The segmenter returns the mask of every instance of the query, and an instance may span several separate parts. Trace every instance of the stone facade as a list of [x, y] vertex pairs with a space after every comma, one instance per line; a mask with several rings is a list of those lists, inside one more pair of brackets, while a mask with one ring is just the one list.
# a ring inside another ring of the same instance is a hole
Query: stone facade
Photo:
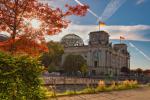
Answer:
[[[130, 56], [127, 50], [127, 45], [123, 43], [119, 44], [116, 44], [112, 45], [109, 41], [109, 35], [107, 32], [103, 31], [97, 31], [95, 32], [91, 32], [89, 35], [89, 41], [88, 45], [77, 45], [75, 44], [82, 40], [81, 39], [80, 37], [77, 37], [75, 41], [72, 38], [74, 44], [72, 44], [68, 46], [65, 45], [64, 48], [64, 52], [65, 52], [62, 58], [62, 64], [65, 59], [66, 56], [70, 54], [78, 55], [82, 55], [86, 61], [88, 66], [88, 70], [91, 76], [92, 75], [97, 75], [95, 76], [104, 75], [119, 75], [122, 67], [130, 67]], [[62, 38], [63, 42], [62, 45], [64, 42], [65, 38]], [[71, 33], [70, 35], [72, 35]], [[83, 44], [82, 42], [81, 44]]]

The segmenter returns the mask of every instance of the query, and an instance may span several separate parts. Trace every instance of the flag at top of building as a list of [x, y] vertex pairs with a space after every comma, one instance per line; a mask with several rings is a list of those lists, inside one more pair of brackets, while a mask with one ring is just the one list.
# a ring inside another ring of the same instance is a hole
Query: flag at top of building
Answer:
[[99, 21], [99, 32], [101, 27], [106, 26], [106, 24], [104, 23], [105, 22]]
[[120, 39], [123, 40], [126, 38], [122, 36], [121, 37], [120, 35]]
[[106, 24], [104, 22], [100, 21], [99, 24], [101, 26], [106, 26]]
[[122, 43], [122, 40], [125, 40], [125, 37], [121, 36], [120, 37], [120, 43]]

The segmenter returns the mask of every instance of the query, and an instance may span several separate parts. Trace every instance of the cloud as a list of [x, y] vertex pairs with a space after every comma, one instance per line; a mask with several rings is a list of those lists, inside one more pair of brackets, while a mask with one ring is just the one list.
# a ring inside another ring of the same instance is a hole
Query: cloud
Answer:
[[128, 40], [133, 40], [146, 41], [150, 41], [150, 40], [149, 40], [143, 36], [146, 34], [144, 31], [149, 30], [150, 30], [150, 26], [148, 25], [134, 25], [130, 26], [118, 25], [114, 25], [112, 26], [107, 26], [103, 28], [105, 30], [109, 32], [110, 34], [111, 39], [117, 39], [121, 36], [123, 36]]
[[147, 0], [137, 0], [136, 4], [138, 5], [142, 4]]
[[104, 11], [101, 16], [100, 18], [99, 16], [99, 20], [105, 21], [109, 19], [122, 5], [127, 1], [125, 0], [111, 0], [106, 7]]
[[[110, 39], [119, 39], [120, 36], [124, 36], [127, 40], [131, 40], [146, 41], [150, 41], [150, 39], [145, 38], [144, 35], [147, 33], [143, 33], [145, 32], [143, 31], [150, 30], [150, 26], [148, 25], [135, 25], [131, 26], [117, 25], [112, 25], [110, 26], [102, 27], [101, 30], [104, 30], [108, 32], [110, 36]], [[46, 40], [49, 41], [49, 40], [60, 41], [63, 36], [69, 34], [74, 34], [79, 35], [84, 41], [86, 45], [87, 43], [89, 38], [88, 34], [93, 31], [98, 31], [98, 26], [96, 25], [84, 25], [70, 24], [68, 28], [63, 30], [61, 33], [51, 36], [46, 36]]]

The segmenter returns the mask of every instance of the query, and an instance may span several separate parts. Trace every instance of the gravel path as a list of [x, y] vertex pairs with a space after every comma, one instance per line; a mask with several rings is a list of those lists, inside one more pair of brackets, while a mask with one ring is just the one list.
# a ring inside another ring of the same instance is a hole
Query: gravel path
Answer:
[[145, 87], [136, 89], [132, 90], [128, 90], [120, 91], [109, 92], [94, 94], [78, 95], [74, 96], [70, 96], [60, 97], [56, 99], [48, 99], [51, 100], [150, 100], [150, 87]]

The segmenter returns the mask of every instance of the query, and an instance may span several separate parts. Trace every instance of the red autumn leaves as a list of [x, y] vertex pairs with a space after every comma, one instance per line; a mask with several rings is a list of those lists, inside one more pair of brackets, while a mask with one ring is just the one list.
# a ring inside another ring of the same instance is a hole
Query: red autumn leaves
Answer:
[[[45, 51], [47, 50], [46, 47], [45, 35], [50, 35], [60, 33], [63, 28], [67, 28], [69, 22], [66, 18], [67, 16], [74, 15], [79, 16], [83, 16], [86, 14], [88, 7], [87, 5], [83, 6], [79, 5], [74, 6], [66, 5], [67, 10], [64, 13], [61, 9], [57, 8], [56, 9], [52, 8], [46, 4], [44, 4], [37, 1], [39, 0], [0, 0], [0, 32], [8, 32], [10, 35], [10, 39], [4, 42], [1, 42], [0, 45], [0, 49], [6, 51], [15, 52], [15, 53], [19, 52], [30, 53], [28, 54], [35, 53], [41, 53], [41, 51]], [[25, 20], [31, 20], [37, 18], [41, 23], [40, 27], [39, 29], [35, 29], [29, 24], [31, 23], [25, 23]]]

